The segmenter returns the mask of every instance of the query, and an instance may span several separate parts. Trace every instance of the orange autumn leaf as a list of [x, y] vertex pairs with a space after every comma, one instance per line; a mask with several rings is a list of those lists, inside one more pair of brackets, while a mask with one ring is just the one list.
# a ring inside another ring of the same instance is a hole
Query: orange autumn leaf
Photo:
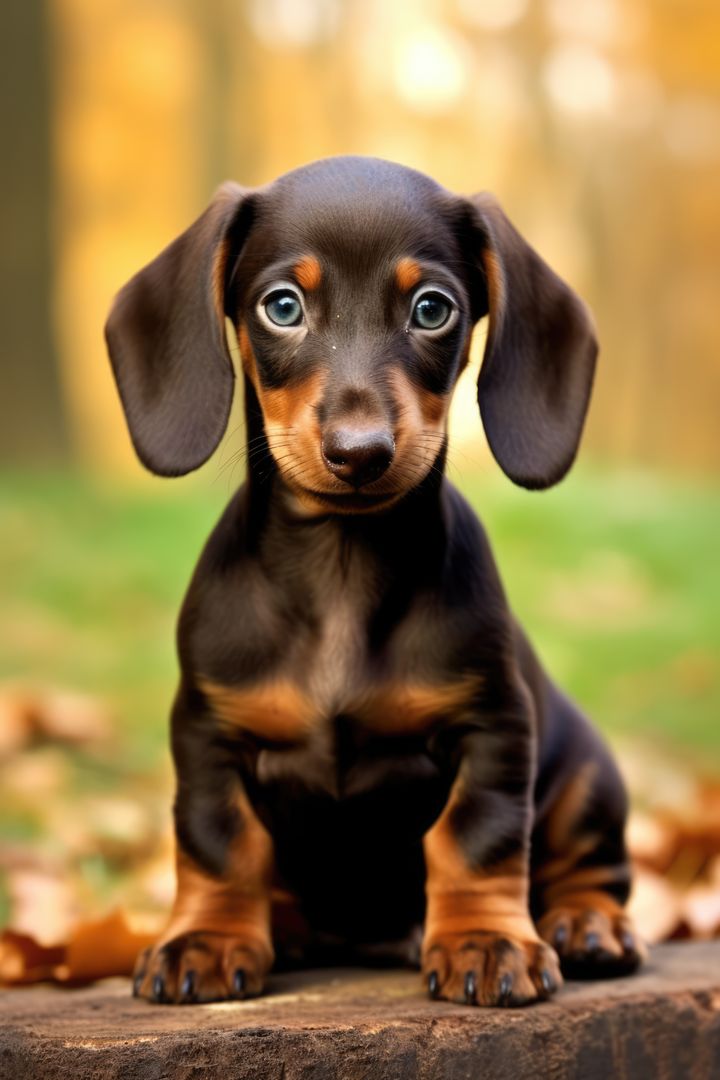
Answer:
[[126, 914], [119, 910], [98, 921], [79, 923], [72, 933], [66, 947], [64, 961], [56, 968], [55, 977], [60, 982], [88, 982], [102, 977], [131, 975], [138, 952], [151, 945], [158, 933], [132, 929]]
[[54, 977], [53, 973], [56, 966], [63, 961], [65, 953], [64, 946], [47, 947], [39, 944], [33, 937], [6, 929], [0, 936], [0, 983], [9, 984], [19, 984], [50, 980]]
[[6, 685], [0, 686], [0, 757], [8, 757], [37, 740], [81, 746], [107, 742], [112, 730], [112, 721], [107, 707], [100, 701], [86, 694], [51, 688], [28, 688]]
[[138, 953], [155, 940], [158, 931], [133, 927], [124, 912], [116, 911], [102, 919], [78, 923], [66, 943], [48, 947], [41, 945], [31, 936], [7, 930], [0, 935], [0, 984], [13, 985], [44, 981], [53, 981], [63, 983], [84, 983], [111, 976], [126, 976], [131, 974]]
[[680, 892], [660, 874], [641, 866], [635, 866], [633, 874], [633, 887], [628, 906], [628, 913], [638, 928], [643, 939], [650, 945], [669, 939], [676, 932], [682, 920], [682, 900]]

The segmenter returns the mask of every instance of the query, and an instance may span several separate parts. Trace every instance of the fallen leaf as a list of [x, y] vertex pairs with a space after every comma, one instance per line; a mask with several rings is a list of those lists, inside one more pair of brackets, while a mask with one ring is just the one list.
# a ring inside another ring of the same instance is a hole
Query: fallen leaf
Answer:
[[0, 758], [12, 756], [20, 750], [29, 740], [32, 730], [32, 719], [25, 698], [19, 693], [5, 690], [0, 695]]
[[153, 943], [157, 936], [157, 929], [136, 929], [131, 926], [128, 916], [118, 909], [100, 921], [79, 923], [71, 934], [66, 948], [64, 959], [55, 969], [55, 977], [61, 982], [89, 982], [103, 977], [130, 975], [139, 952]]
[[67, 934], [76, 916], [75, 899], [71, 883], [67, 875], [48, 871], [38, 867], [24, 867], [8, 871], [6, 877], [13, 919], [13, 928], [20, 933], [31, 934], [43, 946], [62, 940]]
[[66, 944], [43, 946], [33, 937], [9, 929], [0, 934], [0, 984], [17, 985], [42, 981], [54, 981], [66, 984], [86, 983], [109, 976], [129, 976], [132, 972], [138, 953], [158, 938], [159, 920], [135, 917], [131, 920], [124, 911], [117, 910], [100, 920], [83, 922], [76, 925]]
[[688, 891], [683, 900], [682, 914], [694, 938], [711, 938], [720, 928], [720, 888], [712, 885], [697, 885]]
[[635, 810], [630, 815], [627, 826], [626, 839], [629, 852], [634, 860], [661, 873], [665, 872], [671, 864], [677, 852], [678, 837], [676, 827], [668, 821], [657, 816]]
[[651, 945], [668, 939], [681, 922], [682, 899], [678, 891], [668, 881], [655, 871], [639, 866], [634, 869], [632, 891], [628, 905], [628, 913], [638, 928], [643, 939]]
[[103, 703], [92, 697], [72, 692], [56, 690], [47, 690], [37, 695], [34, 702], [35, 710], [34, 719], [37, 732], [49, 738], [75, 744], [84, 744], [107, 740], [112, 732], [112, 723], [109, 711]]
[[0, 754], [5, 758], [38, 738], [65, 743], [83, 745], [106, 741], [112, 733], [112, 724], [109, 711], [103, 703], [93, 697], [65, 690], [28, 688], [6, 685], [0, 692]]
[[52, 979], [55, 967], [63, 961], [65, 950], [63, 946], [46, 947], [39, 944], [33, 937], [10, 930], [6, 930], [0, 934], [0, 983], [11, 984], [30, 983]]

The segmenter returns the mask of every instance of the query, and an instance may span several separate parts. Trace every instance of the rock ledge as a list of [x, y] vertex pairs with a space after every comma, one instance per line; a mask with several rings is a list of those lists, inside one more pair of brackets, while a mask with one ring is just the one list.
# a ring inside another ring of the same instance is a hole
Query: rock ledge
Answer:
[[130, 998], [128, 981], [114, 980], [76, 991], [39, 987], [0, 992], [0, 1079], [5, 1080], [122, 1080], [359, 1080], [521, 1080], [525, 1077], [594, 1080], [654, 1078], [692, 1080], [720, 1076], [720, 941], [657, 946], [644, 972], [633, 978], [588, 984], [569, 984], [553, 1002], [518, 1011], [471, 1009], [425, 1000], [417, 974], [397, 971], [324, 970], [272, 977], [268, 995], [255, 1001], [178, 1007], [155, 1006]]

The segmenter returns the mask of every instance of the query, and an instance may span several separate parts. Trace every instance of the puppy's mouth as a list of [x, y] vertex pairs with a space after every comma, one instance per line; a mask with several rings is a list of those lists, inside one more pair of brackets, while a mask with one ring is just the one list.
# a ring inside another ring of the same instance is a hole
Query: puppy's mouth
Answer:
[[360, 491], [350, 491], [346, 493], [327, 492], [309, 488], [303, 488], [303, 494], [307, 497], [332, 509], [342, 512], [368, 512], [388, 506], [399, 498], [402, 492], [367, 493]]

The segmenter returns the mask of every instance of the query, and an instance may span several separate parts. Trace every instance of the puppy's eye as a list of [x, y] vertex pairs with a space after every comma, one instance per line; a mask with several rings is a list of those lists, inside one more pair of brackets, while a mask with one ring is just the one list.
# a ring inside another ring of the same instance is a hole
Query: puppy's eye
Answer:
[[297, 295], [289, 289], [282, 289], [271, 293], [262, 303], [269, 321], [281, 328], [299, 326], [303, 318], [303, 310], [302, 305]]
[[447, 297], [438, 292], [429, 291], [422, 294], [415, 302], [412, 313], [411, 322], [415, 327], [425, 330], [438, 330], [448, 322], [453, 311], [453, 306]]

